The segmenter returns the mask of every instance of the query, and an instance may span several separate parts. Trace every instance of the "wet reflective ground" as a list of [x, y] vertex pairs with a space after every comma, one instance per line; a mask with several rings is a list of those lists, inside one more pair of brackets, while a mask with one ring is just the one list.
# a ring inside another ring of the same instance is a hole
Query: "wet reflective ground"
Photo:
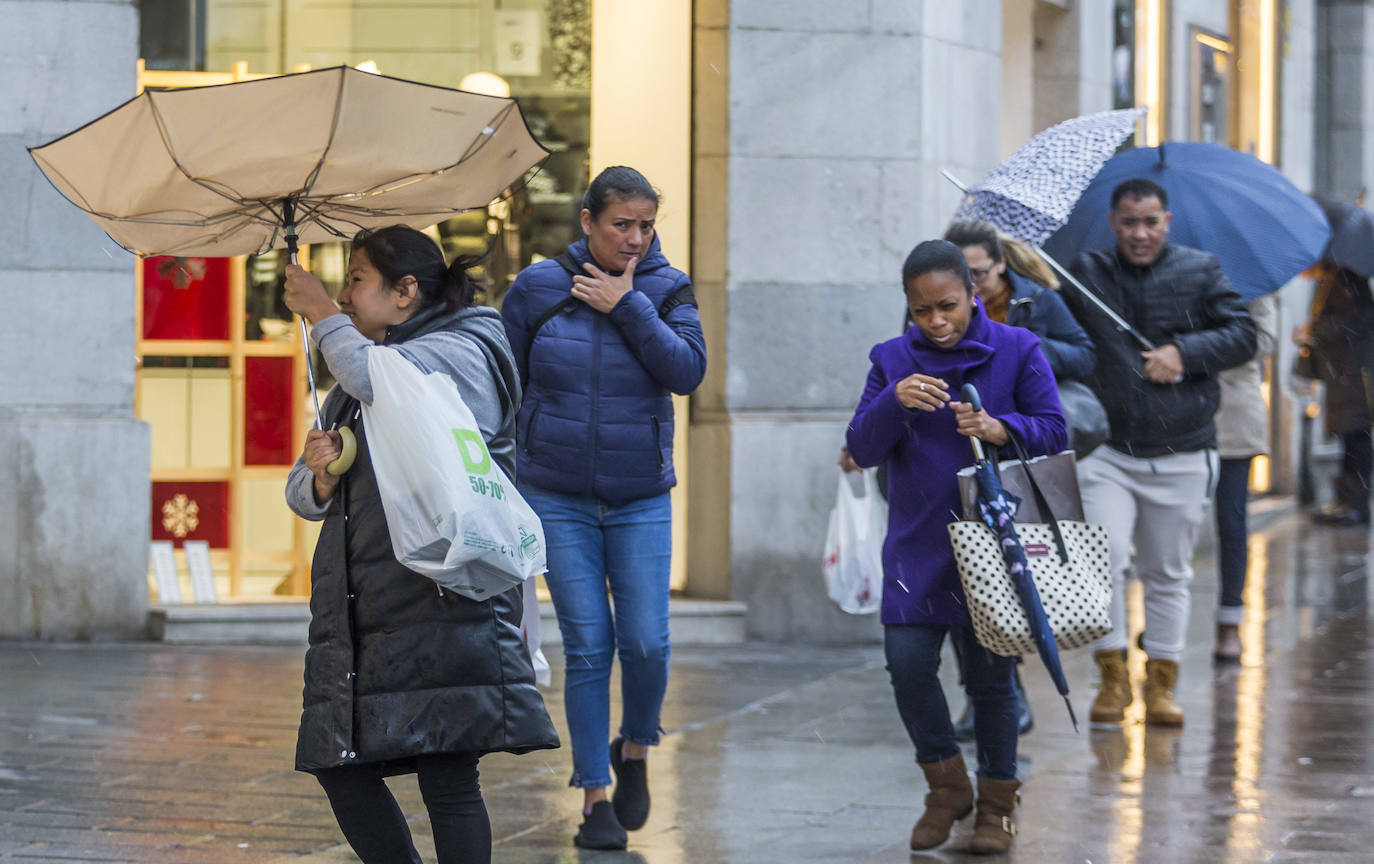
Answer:
[[[1218, 671], [1211, 664], [1214, 567], [1199, 560], [1189, 654], [1178, 693], [1189, 715], [1183, 731], [1148, 729], [1137, 721], [1120, 730], [1072, 731], [1061, 703], [1034, 659], [1024, 665], [1037, 728], [1023, 739], [1022, 832], [1009, 862], [1374, 862], [1374, 654], [1369, 615], [1369, 534], [1361, 529], [1317, 529], [1290, 515], [1253, 537], [1244, 666]], [[351, 861], [314, 779], [290, 771], [299, 706], [301, 651], [297, 649], [0, 644], [0, 860], [170, 862]], [[570, 847], [580, 797], [566, 787], [568, 752], [484, 759], [483, 778], [497, 842], [495, 860], [509, 862], [885, 862], [974, 860], [961, 854], [971, 819], [941, 851], [911, 856], [904, 846], [925, 789], [898, 721], [877, 647], [750, 646], [676, 649], [663, 744], [651, 758], [654, 813], [627, 853], [583, 853]], [[1085, 651], [1064, 656], [1080, 717], [1092, 695], [1091, 659]], [[394, 782], [423, 847], [427, 828], [412, 778]], [[554, 688], [548, 702], [561, 727], [562, 702]], [[1143, 658], [1132, 657], [1136, 675], [1143, 677]]]

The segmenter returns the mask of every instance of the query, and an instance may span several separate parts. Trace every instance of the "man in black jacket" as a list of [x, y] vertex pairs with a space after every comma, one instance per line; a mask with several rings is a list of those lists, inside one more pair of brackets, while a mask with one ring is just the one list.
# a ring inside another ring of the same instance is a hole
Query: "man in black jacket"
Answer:
[[1125, 664], [1127, 641], [1124, 577], [1134, 543], [1135, 567], [1145, 592], [1146, 722], [1163, 725], [1182, 726], [1183, 714], [1173, 697], [1186, 632], [1193, 547], [1217, 474], [1215, 414], [1220, 400], [1217, 373], [1251, 359], [1256, 349], [1256, 327], [1213, 254], [1167, 242], [1170, 219], [1167, 192], [1153, 181], [1132, 178], [1114, 189], [1109, 219], [1118, 244], [1113, 250], [1086, 252], [1072, 266], [1074, 275], [1155, 347], [1147, 351], [1074, 289], [1062, 295], [1097, 347], [1097, 364], [1089, 382], [1109, 414], [1109, 441], [1078, 464], [1086, 519], [1109, 527], [1113, 579], [1112, 632], [1094, 646], [1102, 683], [1090, 714], [1092, 722], [1121, 723], [1132, 697]]

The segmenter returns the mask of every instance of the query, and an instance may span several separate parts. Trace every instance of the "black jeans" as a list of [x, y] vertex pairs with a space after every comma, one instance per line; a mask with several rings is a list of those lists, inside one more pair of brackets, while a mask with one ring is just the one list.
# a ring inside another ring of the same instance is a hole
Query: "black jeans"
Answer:
[[[416, 778], [430, 818], [439, 864], [488, 864], [491, 860], [491, 828], [479, 785], [476, 754], [459, 753], [416, 756]], [[422, 860], [414, 846], [406, 819], [385, 782], [383, 765], [364, 764], [323, 770], [316, 775], [328, 797], [341, 830], [363, 864], [421, 864]]]
[[1225, 624], [1238, 624], [1240, 620], [1240, 609], [1243, 605], [1243, 592], [1248, 564], [1247, 525], [1248, 481], [1252, 457], [1222, 458], [1215, 494], [1221, 596], [1219, 605], [1228, 611], [1218, 613], [1218, 622]]
[[921, 625], [885, 625], [885, 654], [899, 713], [915, 748], [918, 763], [926, 764], [941, 761], [960, 753], [945, 696], [938, 675], [941, 646], [947, 633], [956, 646], [966, 693], [973, 704], [979, 776], [1000, 780], [1015, 780], [1017, 765], [1018, 714], [1013, 686], [1014, 659], [993, 654], [976, 641], [971, 627], [945, 628]]
[[1372, 475], [1374, 475], [1374, 439], [1371, 435], [1371, 429], [1367, 427], [1342, 435], [1343, 448], [1342, 471], [1351, 500], [1345, 502], [1354, 510], [1363, 515], [1368, 515], [1370, 511], [1369, 495]]

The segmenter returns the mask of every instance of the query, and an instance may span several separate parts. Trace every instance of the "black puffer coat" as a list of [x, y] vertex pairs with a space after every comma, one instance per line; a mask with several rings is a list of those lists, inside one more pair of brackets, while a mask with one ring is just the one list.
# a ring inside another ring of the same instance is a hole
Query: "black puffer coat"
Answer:
[[[559, 741], [534, 682], [533, 668], [521, 635], [522, 593], [518, 587], [479, 603], [438, 588], [434, 582], [402, 566], [394, 557], [361, 418], [355, 418], [358, 402], [336, 387], [325, 406], [325, 422], [352, 426], [358, 440], [358, 458], [339, 486], [324, 522], [312, 565], [311, 622], [305, 668], [304, 706], [298, 738], [296, 769], [310, 772], [341, 765], [383, 761], [392, 774], [410, 771], [415, 755], [448, 752], [521, 752], [559, 747]], [[484, 342], [499, 387], [518, 404], [519, 386], [506, 342], [496, 325], [497, 344], [490, 339], [491, 327], [468, 331], [458, 314], [422, 315], [392, 331], [387, 343], [404, 341], [441, 328], [460, 328]], [[511, 442], [492, 442], [491, 451], [510, 473]], [[516, 403], [505, 410], [503, 433], [512, 435]]]
[[1145, 380], [1140, 346], [1071, 286], [1060, 293], [1097, 348], [1097, 366], [1087, 380], [1108, 413], [1111, 433], [1107, 443], [1118, 451], [1143, 458], [1216, 447], [1215, 415], [1221, 398], [1217, 374], [1252, 359], [1257, 349], [1256, 327], [1241, 296], [1232, 287], [1214, 254], [1168, 243], [1156, 260], [1145, 268], [1126, 262], [1116, 249], [1083, 253], [1070, 271], [1155, 346], [1173, 343], [1179, 348], [1184, 368], [1183, 381], [1164, 385]]

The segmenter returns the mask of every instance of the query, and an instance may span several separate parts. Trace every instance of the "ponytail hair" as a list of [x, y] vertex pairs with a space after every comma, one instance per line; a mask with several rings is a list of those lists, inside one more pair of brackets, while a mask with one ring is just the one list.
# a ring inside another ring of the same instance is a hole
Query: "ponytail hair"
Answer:
[[1009, 268], [1021, 276], [1055, 290], [1059, 288], [1059, 279], [1052, 269], [1026, 244], [1000, 231], [990, 222], [980, 219], [956, 222], [950, 225], [945, 234], [945, 239], [962, 248], [974, 245], [982, 246], [993, 263], [1004, 261]]
[[658, 206], [660, 197], [658, 192], [640, 172], [627, 166], [613, 166], [605, 169], [592, 180], [584, 195], [583, 208], [589, 212], [593, 221], [597, 220], [611, 200], [624, 201], [648, 200]]
[[1018, 274], [1053, 290], [1059, 290], [1060, 284], [1058, 276], [1035, 251], [1025, 244], [1008, 235], [999, 233], [998, 238], [1002, 248], [1007, 266]]
[[365, 251], [372, 266], [378, 270], [389, 287], [395, 288], [404, 277], [410, 276], [416, 279], [421, 310], [437, 305], [450, 312], [471, 306], [474, 301], [477, 285], [469, 270], [478, 264], [484, 256], [458, 256], [450, 263], [445, 263], [443, 252], [435, 241], [419, 230], [400, 224], [377, 229], [364, 229], [354, 236], [352, 246], [354, 251]]

